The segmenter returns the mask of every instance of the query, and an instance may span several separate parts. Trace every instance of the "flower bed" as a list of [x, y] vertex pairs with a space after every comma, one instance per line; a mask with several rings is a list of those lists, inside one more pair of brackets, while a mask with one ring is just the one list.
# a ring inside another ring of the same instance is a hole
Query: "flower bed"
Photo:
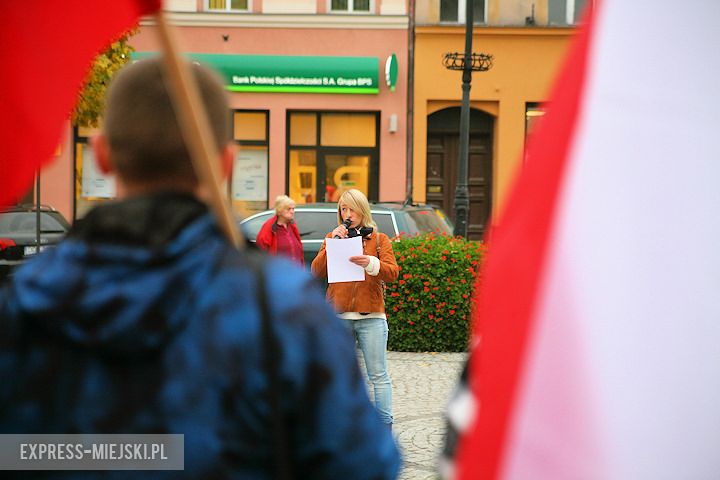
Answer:
[[473, 295], [472, 291], [485, 247], [480, 243], [442, 234], [431, 233], [417, 236], [403, 236], [392, 246], [401, 270], [397, 281], [387, 285], [386, 296], [386, 307], [389, 329], [389, 349], [397, 351], [432, 351], [459, 352], [467, 349]]

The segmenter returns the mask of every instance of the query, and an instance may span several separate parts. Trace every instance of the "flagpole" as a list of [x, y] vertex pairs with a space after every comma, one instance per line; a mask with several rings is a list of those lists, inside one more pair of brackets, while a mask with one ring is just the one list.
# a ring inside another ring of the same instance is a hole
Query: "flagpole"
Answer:
[[158, 10], [155, 15], [157, 21], [167, 75], [171, 97], [175, 106], [179, 124], [192, 158], [193, 165], [201, 185], [205, 187], [209, 195], [209, 202], [222, 230], [232, 244], [240, 248], [244, 245], [244, 239], [239, 230], [221, 187], [221, 176], [218, 163], [218, 155], [208, 127], [207, 114], [199, 96], [196, 83], [189, 73], [188, 64], [181, 60], [173, 34], [162, 10]]

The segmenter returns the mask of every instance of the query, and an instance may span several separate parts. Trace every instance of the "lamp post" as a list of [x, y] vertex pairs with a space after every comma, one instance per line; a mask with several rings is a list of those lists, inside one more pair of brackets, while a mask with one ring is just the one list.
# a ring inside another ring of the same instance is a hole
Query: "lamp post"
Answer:
[[466, 0], [466, 14], [465, 53], [461, 54], [456, 52], [445, 54], [443, 63], [449, 70], [462, 70], [462, 97], [460, 127], [460, 141], [458, 159], [458, 174], [454, 198], [455, 224], [454, 235], [467, 237], [467, 228], [469, 208], [469, 193], [467, 181], [468, 175], [469, 129], [469, 96], [473, 71], [488, 71], [492, 66], [493, 55], [472, 53], [473, 17], [473, 0]]

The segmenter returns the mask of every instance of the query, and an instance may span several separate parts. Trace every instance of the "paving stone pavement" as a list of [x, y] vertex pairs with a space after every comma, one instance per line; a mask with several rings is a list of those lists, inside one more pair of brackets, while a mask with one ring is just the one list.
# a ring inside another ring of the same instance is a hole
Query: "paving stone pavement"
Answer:
[[463, 353], [428, 353], [388, 352], [388, 366], [393, 385], [393, 394], [394, 432], [403, 456], [403, 467], [398, 480], [434, 480], [440, 477], [437, 471], [437, 460], [443, 444], [445, 427], [443, 416], [448, 398], [454, 387], [467, 354]]

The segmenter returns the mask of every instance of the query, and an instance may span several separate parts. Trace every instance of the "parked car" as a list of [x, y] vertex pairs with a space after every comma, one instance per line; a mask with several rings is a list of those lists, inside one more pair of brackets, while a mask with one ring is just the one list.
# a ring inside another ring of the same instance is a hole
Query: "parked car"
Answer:
[[[37, 234], [37, 218], [35, 205], [21, 205], [3, 210], [0, 214], [0, 280], [10, 274], [12, 270], [28, 258], [38, 253]], [[70, 226], [61, 213], [48, 206], [40, 206], [40, 251], [55, 245], [67, 234]]]
[[[373, 203], [370, 208], [374, 220], [378, 226], [378, 230], [392, 238], [402, 234], [411, 235], [436, 231], [452, 235], [453, 227], [451, 222], [442, 210], [432, 205], [418, 204], [405, 205], [398, 203]], [[334, 229], [337, 225], [337, 203], [312, 203], [297, 205], [295, 211], [295, 220], [299, 229], [306, 266], [309, 266], [319, 250], [326, 234]], [[275, 210], [267, 210], [248, 217], [240, 222], [240, 227], [250, 242], [254, 242], [261, 227], [267, 219], [275, 214]]]

